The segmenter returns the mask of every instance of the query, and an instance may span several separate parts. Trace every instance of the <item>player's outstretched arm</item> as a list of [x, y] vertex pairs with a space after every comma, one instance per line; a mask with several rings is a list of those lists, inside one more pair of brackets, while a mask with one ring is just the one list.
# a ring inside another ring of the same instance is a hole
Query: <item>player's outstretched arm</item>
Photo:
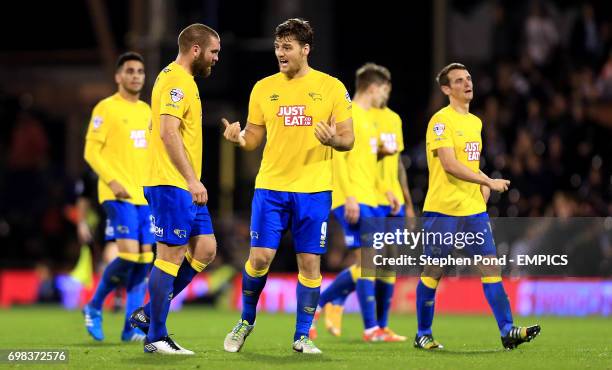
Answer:
[[173, 164], [186, 181], [194, 202], [201, 205], [206, 204], [208, 199], [207, 190], [197, 177], [187, 158], [179, 128], [181, 122], [179, 118], [165, 114], [160, 115], [160, 133], [162, 141], [170, 159]]
[[241, 130], [240, 122], [237, 121], [230, 124], [227, 119], [223, 118], [221, 119], [225, 129], [224, 134], [225, 139], [236, 144], [246, 151], [250, 151], [256, 149], [262, 142], [266, 134], [265, 126], [261, 125], [258, 125], [247, 122], [245, 129]]
[[453, 149], [449, 147], [436, 148], [437, 154], [444, 169], [447, 173], [461, 180], [481, 185], [486, 185], [492, 190], [500, 192], [507, 191], [510, 184], [510, 180], [500, 179], [492, 179], [485, 175], [481, 172], [475, 173], [466, 166], [457, 160]]
[[338, 123], [335, 123], [334, 117], [331, 118], [329, 123], [319, 122], [315, 128], [315, 136], [323, 145], [330, 146], [338, 151], [348, 151], [352, 149], [354, 144], [354, 136], [352, 118], [346, 120]]

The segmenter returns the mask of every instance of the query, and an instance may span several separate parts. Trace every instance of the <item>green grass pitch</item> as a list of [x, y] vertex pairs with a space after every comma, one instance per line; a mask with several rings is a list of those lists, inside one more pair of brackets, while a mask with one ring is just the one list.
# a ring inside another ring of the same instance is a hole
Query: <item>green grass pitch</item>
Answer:
[[[406, 343], [364, 343], [361, 339], [361, 324], [359, 315], [345, 315], [342, 338], [335, 338], [323, 331], [316, 342], [324, 353], [319, 356], [309, 356], [291, 352], [294, 316], [285, 314], [262, 314], [258, 316], [257, 327], [239, 354], [224, 353], [222, 343], [225, 335], [237, 321], [239, 313], [200, 308], [192, 306], [170, 314], [169, 330], [180, 344], [196, 352], [194, 357], [173, 357], [144, 354], [141, 343], [122, 344], [119, 339], [123, 316], [106, 311], [104, 317], [105, 341], [97, 344], [86, 335], [80, 312], [62, 310], [58, 307], [39, 307], [0, 309], [0, 349], [69, 349], [69, 363], [40, 365], [27, 364], [11, 365], [16, 368], [133, 369], [161, 368], [166, 369], [346, 369], [551, 369], [612, 369], [612, 321], [608, 318], [559, 318], [555, 317], [519, 318], [517, 324], [541, 323], [542, 334], [533, 341], [522, 345], [514, 351], [503, 351], [493, 316], [477, 316], [437, 315], [434, 324], [434, 335], [447, 348], [433, 353], [413, 349], [411, 341]], [[390, 326], [397, 332], [413, 338], [416, 324], [414, 315], [393, 315]], [[0, 369], [8, 365], [0, 362]]]

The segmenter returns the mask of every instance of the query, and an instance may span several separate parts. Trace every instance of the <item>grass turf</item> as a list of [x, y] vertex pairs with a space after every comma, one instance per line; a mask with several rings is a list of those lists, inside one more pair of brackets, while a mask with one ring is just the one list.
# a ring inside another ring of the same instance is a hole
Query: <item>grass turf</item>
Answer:
[[[66, 311], [56, 307], [37, 307], [0, 309], [0, 349], [68, 349], [69, 353], [69, 364], [46, 364], [44, 368], [104, 368], [144, 369], [156, 367], [167, 369], [326, 369], [511, 369], [607, 369], [612, 368], [612, 345], [609, 318], [558, 318], [554, 317], [518, 318], [517, 324], [541, 323], [543, 329], [539, 337], [513, 351], [503, 350], [493, 316], [465, 316], [437, 315], [434, 322], [435, 338], [446, 346], [445, 350], [430, 352], [413, 349], [412, 344], [416, 323], [414, 315], [394, 315], [390, 320], [393, 330], [410, 338], [407, 343], [364, 343], [361, 339], [361, 322], [359, 315], [345, 315], [342, 338], [334, 338], [322, 330], [316, 343], [325, 354], [318, 356], [309, 356], [292, 352], [291, 347], [295, 316], [284, 314], [258, 314], [257, 326], [239, 354], [224, 353], [222, 344], [224, 337], [237, 321], [239, 313], [191, 307], [170, 314], [169, 330], [181, 345], [196, 352], [196, 356], [176, 357], [143, 354], [142, 344], [133, 343], [125, 344], [119, 340], [123, 316], [106, 311], [104, 317], [105, 341], [100, 343], [93, 341], [86, 333], [80, 312]], [[37, 365], [22, 363], [14, 367], [31, 368]], [[8, 364], [0, 362], [0, 368]]]

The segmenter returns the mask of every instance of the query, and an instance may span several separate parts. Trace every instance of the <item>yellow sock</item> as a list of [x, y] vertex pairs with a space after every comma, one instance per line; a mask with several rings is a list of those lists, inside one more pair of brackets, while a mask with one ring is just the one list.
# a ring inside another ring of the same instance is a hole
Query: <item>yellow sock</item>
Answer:
[[180, 267], [179, 265], [166, 261], [162, 260], [158, 258], [158, 259], [155, 260], [154, 265], [158, 268], [166, 273], [175, 277], [178, 275], [178, 271]]

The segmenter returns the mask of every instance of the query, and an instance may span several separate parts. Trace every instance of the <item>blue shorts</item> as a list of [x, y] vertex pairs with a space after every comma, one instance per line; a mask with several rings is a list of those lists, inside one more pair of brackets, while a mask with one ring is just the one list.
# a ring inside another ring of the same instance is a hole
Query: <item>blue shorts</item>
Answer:
[[112, 201], [105, 201], [102, 205], [107, 215], [105, 233], [105, 241], [113, 241], [117, 239], [130, 239], [139, 241], [140, 244], [154, 244], [152, 217], [149, 205], [135, 205], [128, 202], [114, 200]]
[[312, 193], [287, 192], [264, 189], [255, 189], [252, 205], [251, 226], [251, 246], [277, 249], [284, 232], [290, 228], [294, 243], [295, 253], [325, 254], [326, 250], [327, 230], [327, 223], [331, 206], [331, 191]]
[[[347, 248], [352, 249], [358, 248], [362, 246], [361, 234], [362, 224], [364, 223], [364, 219], [369, 218], [381, 218], [386, 217], [379, 207], [374, 207], [362, 204], [359, 204], [360, 212], [359, 221], [355, 224], [349, 224], [344, 217], [345, 209], [345, 205], [337, 207], [333, 211], [334, 216], [343, 228], [345, 239], [345, 244]], [[372, 227], [368, 228], [372, 230]]]
[[212, 221], [208, 210], [205, 205], [198, 205], [193, 203], [192, 196], [188, 191], [174, 186], [162, 185], [157, 186], [144, 187], [144, 194], [151, 208], [153, 219], [155, 240], [171, 246], [176, 245], [183, 245], [187, 244], [190, 238], [199, 235], [204, 235], [213, 234], [213, 230]]
[[389, 205], [379, 205], [378, 207], [380, 212], [383, 216], [384, 217], [406, 217], [405, 206], [406, 205], [402, 204], [398, 213], [399, 214], [393, 215], [391, 213], [392, 207]]
[[424, 252], [427, 256], [439, 258], [448, 256], [454, 248], [465, 252], [472, 256], [477, 255], [496, 255], [496, 248], [493, 239], [492, 231], [488, 214], [485, 212], [473, 215], [459, 217], [446, 215], [434, 212], [423, 212], [423, 228], [425, 232], [423, 239]]

